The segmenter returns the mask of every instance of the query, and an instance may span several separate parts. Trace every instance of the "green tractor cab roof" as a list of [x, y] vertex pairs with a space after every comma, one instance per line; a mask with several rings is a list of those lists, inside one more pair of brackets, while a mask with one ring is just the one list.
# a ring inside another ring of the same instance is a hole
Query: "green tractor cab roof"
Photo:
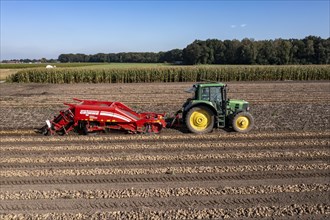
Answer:
[[209, 82], [205, 83], [197, 83], [193, 85], [193, 86], [186, 90], [184, 91], [190, 93], [194, 93], [198, 87], [202, 87], [200, 88], [207, 87], [223, 87], [227, 86], [226, 84], [218, 82]]
[[205, 83], [198, 83], [194, 85], [194, 86], [198, 87], [196, 86], [205, 87], [217, 87], [222, 86], [220, 87], [225, 86], [226, 86], [226, 84], [218, 82], [209, 82]]

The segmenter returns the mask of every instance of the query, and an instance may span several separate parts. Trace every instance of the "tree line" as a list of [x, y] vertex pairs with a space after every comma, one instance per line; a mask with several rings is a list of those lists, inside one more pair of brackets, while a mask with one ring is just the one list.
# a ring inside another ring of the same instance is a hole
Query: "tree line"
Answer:
[[56, 63], [59, 61], [56, 59], [49, 59], [45, 58], [37, 59], [29, 59], [25, 58], [27, 59], [16, 59], [6, 60], [2, 60], [1, 63], [18, 63], [16, 64], [23, 63], [31, 63], [35, 64], [42, 63]]
[[183, 49], [183, 62], [186, 64], [250, 64], [273, 65], [300, 64], [330, 64], [330, 38], [326, 39], [322, 39], [319, 37], [309, 36], [301, 40], [295, 39], [284, 40], [286, 39], [266, 40], [256, 41], [246, 38], [240, 41], [236, 40], [227, 40], [223, 41], [219, 40], [209, 40], [203, 41], [197, 40]]
[[[89, 55], [80, 53], [76, 54], [60, 54], [57, 61], [62, 63], [85, 62], [103, 62], [108, 63], [112, 62], [121, 63], [169, 63], [193, 65], [198, 64], [248, 64], [271, 65], [302, 64], [330, 64], [330, 38], [324, 39], [314, 36], [309, 36], [302, 39], [294, 39], [256, 40], [247, 38], [240, 40], [220, 40], [216, 39], [200, 40], [196, 40], [182, 49], [175, 49], [164, 52], [138, 52], [116, 53], [101, 53]], [[57, 62], [54, 60], [49, 60], [42, 58], [39, 62]], [[31, 60], [25, 59], [19, 62], [31, 62]]]
[[57, 58], [61, 62], [119, 62], [128, 63], [132, 62], [137, 63], [162, 63], [166, 62], [170, 63], [187, 64], [191, 65], [198, 64], [249, 64], [272, 65], [299, 64], [330, 64], [330, 38], [324, 39], [314, 36], [309, 36], [302, 39], [286, 39], [264, 40], [255, 41], [255, 40], [246, 38], [242, 40], [227, 40], [209, 39], [204, 41], [200, 40], [196, 40], [183, 49], [175, 49], [165, 52], [154, 53], [150, 52], [107, 53], [100, 53], [92, 55], [80, 54], [62, 54]]
[[174, 49], [166, 52], [160, 52], [156, 53], [152, 52], [137, 52], [107, 53], [109, 54], [104, 53], [100, 53], [92, 55], [80, 54], [82, 53], [74, 54], [61, 54], [58, 58], [59, 61], [64, 63], [71, 62], [104, 62], [111, 63], [109, 62], [122, 63], [165, 63], [163, 62], [176, 63], [174, 62], [183, 63], [183, 50], [179, 49]]

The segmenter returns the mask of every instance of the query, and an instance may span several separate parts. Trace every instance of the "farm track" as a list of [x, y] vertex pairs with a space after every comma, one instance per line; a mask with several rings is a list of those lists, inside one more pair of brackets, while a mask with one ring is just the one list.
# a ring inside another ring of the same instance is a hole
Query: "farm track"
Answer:
[[[108, 90], [108, 85], [73, 85], [69, 87], [62, 85], [51, 85], [47, 86], [35, 84], [4, 85], [1, 89], [0, 98], [1, 109], [0, 152], [0, 219], [222, 219], [226, 218], [247, 219], [330, 219], [330, 149], [329, 102], [330, 98], [328, 82], [277, 83], [234, 83], [232, 92], [233, 98], [243, 98], [251, 102], [256, 120], [256, 127], [251, 133], [243, 134], [218, 130], [206, 135], [194, 135], [185, 133], [182, 129], [166, 129], [159, 135], [132, 135], [117, 133], [82, 136], [74, 134], [44, 137], [33, 133], [31, 127], [38, 127], [38, 119], [42, 123], [54, 110], [61, 109], [62, 101], [70, 101], [67, 95], [80, 98], [86, 90], [90, 91], [86, 98], [110, 99], [116, 97], [140, 111], [146, 110], [157, 111], [165, 109], [168, 113], [175, 111], [186, 97], [182, 94], [174, 97], [191, 84], [171, 84], [172, 91], [164, 84], [143, 84], [132, 87], [128, 91], [128, 85], [112, 85]], [[58, 89], [66, 90], [63, 94], [55, 94]], [[170, 98], [163, 102], [165, 96]], [[23, 116], [26, 120], [19, 121]], [[102, 90], [100, 95], [97, 88]]]

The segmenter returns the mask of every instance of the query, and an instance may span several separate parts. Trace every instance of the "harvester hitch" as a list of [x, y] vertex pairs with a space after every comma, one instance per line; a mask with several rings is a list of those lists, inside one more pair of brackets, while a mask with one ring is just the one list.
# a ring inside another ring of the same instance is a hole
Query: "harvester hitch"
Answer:
[[173, 119], [170, 120], [167, 124], [167, 128], [179, 127], [181, 125], [182, 115], [182, 110], [178, 110], [175, 114], [173, 118]]

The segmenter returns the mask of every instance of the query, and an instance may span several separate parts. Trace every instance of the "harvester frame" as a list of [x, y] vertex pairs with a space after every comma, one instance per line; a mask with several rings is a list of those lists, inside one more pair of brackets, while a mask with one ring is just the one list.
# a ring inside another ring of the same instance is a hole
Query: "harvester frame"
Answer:
[[91, 132], [101, 131], [106, 132], [110, 130], [123, 130], [132, 133], [159, 133], [166, 125], [165, 118], [164, 120], [165, 113], [161, 114], [150, 112], [137, 113], [127, 106], [120, 102], [114, 102], [91, 100], [83, 100], [75, 98], [73, 100], [80, 102], [77, 104], [63, 103], [70, 107], [66, 110], [60, 111], [59, 115], [55, 116], [53, 120], [46, 120], [46, 125], [36, 131], [45, 135], [54, 134], [64, 135], [73, 130], [80, 134], [86, 135]]

